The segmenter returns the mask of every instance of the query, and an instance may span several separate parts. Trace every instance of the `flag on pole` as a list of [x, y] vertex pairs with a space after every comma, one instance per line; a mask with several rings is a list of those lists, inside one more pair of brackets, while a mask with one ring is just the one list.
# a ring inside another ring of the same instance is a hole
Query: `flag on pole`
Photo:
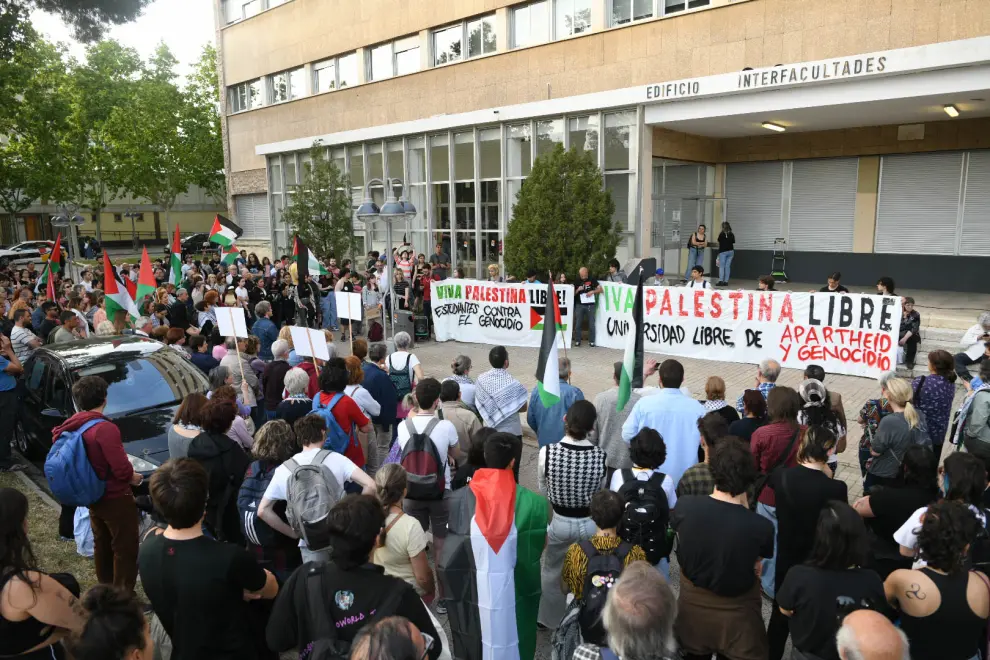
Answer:
[[104, 292], [108, 319], [112, 320], [115, 312], [119, 310], [125, 310], [134, 320], [140, 315], [133, 297], [129, 294], [126, 284], [121, 278], [112, 264], [106, 251], [104, 251]]
[[546, 313], [544, 317], [541, 343], [536, 374], [538, 390], [542, 404], [548, 408], [560, 402], [561, 396], [558, 362], [557, 336], [562, 327], [562, 322], [558, 303], [552, 281], [549, 281], [547, 287]]
[[641, 273], [634, 298], [633, 313], [633, 326], [627, 336], [622, 365], [617, 401], [617, 411], [622, 411], [630, 399], [633, 389], [643, 387], [644, 349], [643, 304], [643, 277]]
[[136, 291], [135, 301], [139, 304], [144, 302], [145, 297], [149, 295], [153, 297], [157, 288], [157, 285], [151, 265], [149, 256], [146, 246], [143, 249]]
[[171, 249], [170, 270], [168, 281], [172, 283], [178, 288], [182, 278], [181, 266], [182, 268], [182, 259], [180, 237], [179, 226], [176, 225]]
[[321, 275], [329, 275], [330, 273], [319, 261], [312, 253], [302, 240], [296, 235], [294, 242], [294, 246], [292, 260], [296, 262], [299, 281], [303, 282], [306, 275], [316, 276]]
[[225, 247], [221, 247], [220, 250], [221, 261], [223, 265], [227, 266], [235, 263], [239, 255], [239, 252], [236, 245], [232, 244]]
[[209, 236], [209, 241], [222, 246], [232, 246], [237, 237], [241, 235], [242, 231], [240, 227], [222, 215], [217, 214]]
[[61, 244], [61, 234], [59, 233], [56, 238], [51, 252], [48, 256], [46, 261], [50, 265], [52, 273], [59, 274], [62, 269], [62, 260], [61, 255], [62, 251]]
[[54, 278], [51, 273], [52, 265], [50, 261], [46, 263], [45, 267], [36, 283], [35, 294], [39, 294], [42, 290], [42, 287], [45, 287], [45, 294], [48, 299], [54, 301], [55, 299], [55, 291]]

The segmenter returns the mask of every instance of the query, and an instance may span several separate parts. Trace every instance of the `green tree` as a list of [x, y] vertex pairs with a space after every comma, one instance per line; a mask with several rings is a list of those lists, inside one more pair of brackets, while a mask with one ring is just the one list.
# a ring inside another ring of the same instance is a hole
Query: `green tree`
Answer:
[[619, 231], [613, 220], [615, 206], [610, 194], [603, 186], [603, 176], [590, 153], [576, 150], [566, 151], [558, 144], [551, 152], [543, 155], [534, 162], [531, 173], [517, 196], [513, 221], [509, 224], [505, 242], [505, 261], [507, 272], [521, 277], [528, 269], [535, 268], [543, 280], [548, 272], [556, 274], [562, 271], [574, 277], [583, 265], [593, 274], [601, 274], [607, 271], [608, 261], [614, 257], [619, 240]]
[[124, 104], [113, 108], [105, 125], [109, 154], [120, 171], [120, 186], [136, 197], [146, 199], [165, 212], [167, 236], [171, 234], [170, 213], [179, 195], [187, 190], [194, 180], [185, 128], [187, 99], [176, 83], [176, 59], [164, 44], [160, 43]]
[[0, 0], [0, 60], [7, 60], [25, 39], [25, 33], [29, 28], [29, 10], [37, 9], [57, 14], [72, 28], [74, 37], [81, 41], [90, 42], [100, 38], [107, 27], [131, 21], [138, 17], [143, 9], [152, 0]]
[[220, 91], [216, 48], [211, 44], [207, 44], [187, 79], [185, 90], [187, 101], [185, 108], [184, 126], [190, 158], [189, 165], [194, 182], [203, 189], [219, 204], [225, 206], [227, 202], [226, 183], [221, 130]]
[[69, 108], [65, 95], [67, 73], [61, 48], [32, 36], [27, 43], [18, 48], [11, 59], [0, 63], [0, 98], [6, 99], [0, 106], [0, 208], [12, 216], [26, 209], [34, 200], [51, 198], [59, 180], [58, 166], [62, 149], [61, 139], [67, 127]]
[[65, 204], [73, 209], [87, 208], [95, 215], [97, 240], [102, 241], [101, 214], [110, 201], [119, 196], [125, 185], [126, 165], [110, 150], [113, 142], [109, 122], [115, 108], [133, 107], [132, 99], [144, 67], [136, 50], [121, 46], [117, 41], [107, 40], [88, 47], [84, 63], [71, 62], [67, 96], [71, 107], [68, 129], [63, 139], [63, 157], [59, 166], [61, 175], [60, 184], [51, 201]]
[[304, 163], [301, 184], [294, 186], [294, 191], [289, 197], [292, 203], [283, 212], [282, 217], [318, 257], [323, 258], [333, 256], [339, 258], [346, 254], [353, 255], [357, 249], [357, 242], [353, 229], [349, 179], [326, 156], [326, 149], [317, 142], [310, 149], [311, 162]]

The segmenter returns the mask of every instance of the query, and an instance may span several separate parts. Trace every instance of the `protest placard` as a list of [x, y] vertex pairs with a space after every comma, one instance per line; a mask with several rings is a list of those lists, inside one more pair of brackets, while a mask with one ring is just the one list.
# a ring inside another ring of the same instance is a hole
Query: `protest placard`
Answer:
[[[547, 285], [538, 283], [501, 283], [462, 279], [448, 279], [432, 285], [432, 313], [437, 341], [456, 341], [494, 345], [540, 347], [547, 300]], [[563, 328], [558, 334], [558, 346], [570, 347], [574, 292], [571, 286], [555, 287]]]
[[330, 356], [325, 336], [321, 330], [313, 329], [297, 326], [290, 326], [290, 331], [294, 349], [297, 355], [303, 357], [314, 357], [321, 360], [329, 360]]
[[221, 336], [247, 338], [249, 335], [246, 322], [245, 311], [242, 307], [215, 307], [217, 321], [217, 325]]
[[[901, 306], [900, 297], [852, 294], [740, 291], [651, 286], [643, 288], [644, 351], [675, 356], [743, 363], [757, 363], [766, 358], [776, 359], [785, 367], [802, 369], [809, 364], [819, 364], [829, 373], [876, 377], [895, 368]], [[596, 312], [596, 343], [601, 346], [623, 348], [632, 329], [632, 309], [635, 293], [635, 286], [602, 282], [603, 293], [598, 296]]]
[[335, 293], [336, 309], [338, 318], [345, 318], [350, 320], [359, 321], [363, 320], [363, 307], [360, 293], [337, 291]]

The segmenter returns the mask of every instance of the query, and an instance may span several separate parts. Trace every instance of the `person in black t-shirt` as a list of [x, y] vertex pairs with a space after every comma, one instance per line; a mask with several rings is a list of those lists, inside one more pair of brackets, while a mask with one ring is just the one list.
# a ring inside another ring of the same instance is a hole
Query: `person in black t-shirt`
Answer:
[[579, 277], [575, 287], [575, 316], [574, 320], [575, 326], [576, 340], [572, 343], [576, 346], [580, 346], [584, 323], [584, 319], [587, 319], [590, 346], [595, 347], [595, 307], [597, 294], [602, 293], [603, 289], [596, 278], [589, 275], [587, 267], [582, 267], [579, 271]]
[[710, 468], [716, 485], [710, 496], [687, 496], [679, 500], [669, 519], [678, 537], [678, 557], [682, 572], [675, 629], [684, 653], [684, 660], [708, 660], [716, 653], [734, 660], [766, 660], [768, 647], [762, 615], [759, 575], [762, 559], [772, 557], [774, 550], [774, 529], [770, 521], [749, 510], [747, 490], [757, 477], [754, 459], [747, 445], [739, 441], [728, 439], [715, 446], [710, 459]]
[[[836, 642], [839, 613], [848, 614], [848, 608], [886, 610], [883, 583], [874, 571], [862, 567], [867, 559], [869, 545], [866, 528], [859, 516], [844, 501], [829, 501], [821, 510], [813, 533], [814, 543], [806, 563], [792, 567], [777, 592], [777, 603], [773, 613], [788, 617], [794, 649], [824, 660], [839, 660]], [[780, 496], [778, 491], [778, 514], [780, 510]], [[790, 470], [803, 469], [799, 466]]]
[[[289, 578], [276, 602], [267, 626], [266, 637], [269, 648], [281, 653], [294, 648], [303, 649], [316, 639], [317, 631], [313, 629], [314, 615], [327, 617], [323, 625], [336, 630], [336, 640], [352, 643], [363, 628], [382, 618], [395, 615], [405, 617], [423, 634], [428, 658], [436, 660], [443, 650], [441, 639], [424, 604], [412, 586], [400, 579], [385, 575], [382, 568], [369, 562], [376, 543], [384, 527], [385, 514], [377, 499], [367, 495], [347, 495], [330, 510], [329, 527], [332, 551], [330, 563], [306, 563]], [[324, 610], [318, 613], [310, 612], [307, 582], [320, 579], [324, 596]]]
[[[774, 489], [776, 496], [778, 527], [777, 545], [778, 549], [775, 577], [775, 594], [779, 591], [789, 570], [804, 561], [811, 552], [820, 513], [829, 501], [836, 500], [845, 503], [847, 499], [847, 486], [843, 481], [833, 479], [827, 464], [828, 458], [835, 448], [837, 440], [834, 434], [824, 426], [811, 426], [804, 435], [797, 457], [798, 465], [772, 473], [769, 483]], [[787, 619], [776, 605], [772, 608], [767, 633], [770, 649], [769, 660], [780, 660], [783, 656], [788, 634]]]
[[902, 479], [900, 485], [891, 487], [874, 487], [869, 494], [858, 499], [853, 505], [858, 514], [864, 518], [870, 535], [872, 566], [884, 580], [894, 570], [911, 567], [913, 558], [901, 556], [899, 544], [894, 539], [894, 533], [919, 509], [935, 502], [938, 497], [937, 474], [937, 460], [931, 449], [920, 445], [914, 445], [908, 449], [902, 462]]
[[150, 490], [154, 506], [169, 524], [163, 533], [148, 538], [140, 548], [139, 567], [142, 586], [173, 645], [172, 659], [178, 660], [252, 660], [268, 656], [259, 637], [255, 611], [248, 601], [274, 598], [279, 588], [273, 575], [259, 566], [248, 551], [236, 545], [216, 541], [203, 536], [203, 521], [209, 487], [207, 472], [195, 459], [181, 458], [169, 461], [157, 469], [151, 479]]
[[827, 286], [821, 288], [818, 292], [831, 293], [849, 293], [848, 289], [840, 283], [841, 277], [841, 273], [837, 271], [827, 277]]

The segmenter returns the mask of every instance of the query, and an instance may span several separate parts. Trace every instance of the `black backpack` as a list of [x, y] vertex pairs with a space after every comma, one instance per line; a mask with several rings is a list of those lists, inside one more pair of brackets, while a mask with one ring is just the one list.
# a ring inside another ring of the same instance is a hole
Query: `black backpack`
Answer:
[[636, 478], [631, 469], [622, 469], [623, 483], [618, 492], [624, 503], [624, 512], [618, 528], [618, 536], [627, 543], [640, 546], [644, 551], [649, 562], [655, 565], [662, 559], [669, 556], [671, 550], [667, 532], [670, 512], [666, 494], [662, 487], [665, 477], [664, 473], [654, 473], [648, 480], [642, 481]]
[[631, 544], [624, 541], [612, 552], [603, 553], [597, 550], [589, 540], [578, 543], [588, 559], [580, 611], [578, 618], [583, 642], [601, 646], [607, 646], [608, 641], [602, 620], [603, 611], [608, 593], [618, 579], [624, 567], [626, 557], [632, 548]]
[[[325, 579], [329, 565], [324, 563], [308, 563], [299, 570], [305, 570], [305, 588], [307, 608], [308, 627], [312, 640], [306, 660], [346, 660], [350, 659], [351, 642], [339, 639], [336, 633], [336, 624], [329, 615], [330, 607], [326, 599], [334, 590], [329, 589]], [[395, 588], [386, 598], [364, 625], [369, 625], [379, 619], [395, 614], [404, 592], [402, 588]]]
[[237, 506], [245, 539], [250, 543], [264, 547], [270, 547], [276, 544], [280, 534], [259, 518], [257, 514], [263, 496], [273, 477], [277, 465], [268, 466], [267, 470], [259, 459], [250, 464], [237, 496]]
[[406, 363], [404, 367], [400, 369], [393, 369], [392, 362], [392, 356], [390, 356], [387, 362], [388, 370], [388, 374], [396, 390], [397, 397], [397, 401], [401, 402], [406, 395], [412, 392], [412, 383], [409, 374], [409, 361], [411, 357], [407, 355]]
[[423, 432], [417, 431], [413, 421], [407, 418], [405, 422], [409, 437], [401, 451], [399, 462], [407, 474], [407, 498], [414, 500], [438, 500], [443, 498], [446, 482], [444, 460], [430, 436], [440, 420], [436, 418], [431, 419]]

